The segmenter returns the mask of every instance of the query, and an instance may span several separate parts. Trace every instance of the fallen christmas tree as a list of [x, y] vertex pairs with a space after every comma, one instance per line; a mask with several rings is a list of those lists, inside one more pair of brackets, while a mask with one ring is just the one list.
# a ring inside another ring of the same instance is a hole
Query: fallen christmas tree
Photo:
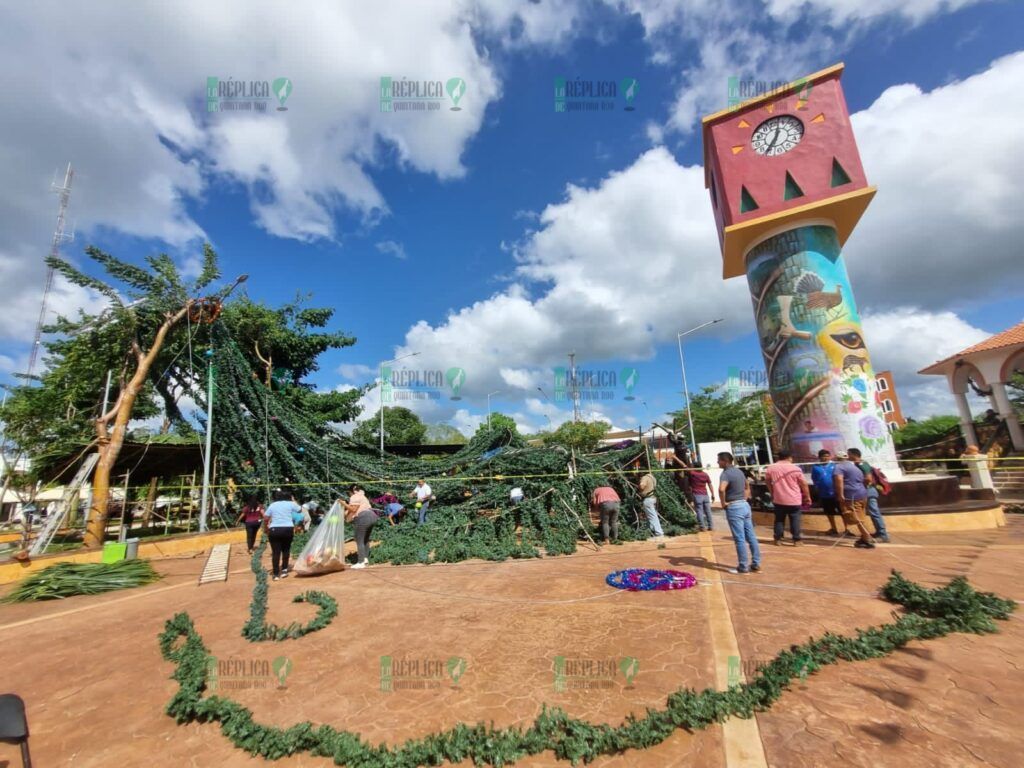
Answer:
[[[411, 459], [379, 453], [348, 438], [328, 430], [294, 408], [257, 377], [224, 327], [218, 323], [213, 329], [217, 394], [214, 409], [221, 477], [230, 477], [239, 491], [268, 493], [271, 488], [288, 487], [300, 498], [330, 503], [347, 492], [350, 485], [358, 481], [372, 498], [390, 493], [405, 497], [419, 478], [427, 479], [435, 494], [427, 524], [418, 527], [411, 518], [395, 526], [378, 525], [373, 534], [378, 543], [371, 551], [371, 562], [413, 563], [452, 562], [473, 558], [493, 560], [573, 553], [579, 542], [597, 536], [589, 516], [588, 500], [595, 486], [609, 484], [621, 495], [620, 539], [630, 541], [650, 536], [637, 487], [640, 475], [655, 466], [647, 447], [637, 445], [603, 453], [580, 456], [560, 447], [529, 447], [518, 433], [499, 427], [481, 431], [458, 453], [434, 459]], [[661, 474], [656, 493], [666, 535], [694, 532], [697, 520], [668, 474]], [[512, 487], [523, 488], [525, 498], [514, 515], [509, 499]]]

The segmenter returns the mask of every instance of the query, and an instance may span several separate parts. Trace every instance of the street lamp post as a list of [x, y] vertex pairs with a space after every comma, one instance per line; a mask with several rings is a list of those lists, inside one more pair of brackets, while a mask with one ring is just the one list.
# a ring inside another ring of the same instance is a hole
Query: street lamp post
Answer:
[[487, 426], [489, 431], [491, 424], [491, 415], [490, 398], [494, 395], [501, 393], [503, 391], [498, 391], [492, 392], [487, 395]]
[[[208, 359], [208, 385], [205, 452], [203, 457], [204, 463], [204, 471], [200, 510], [199, 531], [203, 532], [207, 530], [207, 524], [208, 516], [207, 505], [210, 494], [210, 477], [212, 442], [213, 414], [214, 381], [213, 350], [212, 346], [205, 352]], [[248, 278], [247, 273], [239, 276], [231, 286], [221, 292], [219, 296], [224, 299], [239, 285], [245, 282]], [[127, 505], [127, 492], [124, 499]], [[108, 372], [108, 391], [110, 378]]]
[[379, 428], [380, 438], [380, 456], [383, 461], [384, 455], [384, 415], [383, 392], [383, 367], [410, 357], [419, 355], [419, 352], [413, 352], [391, 360], [381, 362], [379, 366], [379, 377], [378, 388], [379, 392], [380, 424]]
[[711, 325], [721, 322], [720, 318], [702, 324], [687, 331], [677, 333], [677, 343], [681, 366], [683, 387], [690, 434], [690, 441], [691, 461], [696, 454], [696, 451], [693, 422], [687, 383], [685, 367], [681, 341], [682, 337], [690, 334]]

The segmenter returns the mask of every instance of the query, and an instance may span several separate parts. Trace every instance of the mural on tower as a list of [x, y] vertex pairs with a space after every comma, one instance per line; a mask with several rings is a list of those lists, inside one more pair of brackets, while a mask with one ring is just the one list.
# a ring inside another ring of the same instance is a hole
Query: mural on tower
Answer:
[[891, 478], [900, 474], [841, 250], [875, 194], [864, 173], [840, 79], [844, 66], [836, 64], [768, 93], [703, 118], [705, 184], [708, 189], [722, 249], [724, 279], [746, 274], [781, 442], [791, 448], [798, 462], [814, 461], [820, 448], [838, 451], [857, 446], [872, 464], [881, 466]]
[[814, 461], [818, 450], [860, 447], [868, 461], [887, 463], [895, 459], [863, 333], [835, 228], [823, 225], [798, 227], [770, 238], [751, 249], [747, 255], [747, 272], [757, 329], [782, 442], [790, 445], [797, 461]]

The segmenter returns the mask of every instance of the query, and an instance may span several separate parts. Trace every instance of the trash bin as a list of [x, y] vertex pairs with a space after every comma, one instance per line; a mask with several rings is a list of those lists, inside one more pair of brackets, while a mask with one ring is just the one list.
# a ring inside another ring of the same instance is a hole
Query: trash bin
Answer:
[[138, 550], [140, 539], [138, 538], [130, 538], [125, 541], [126, 551], [125, 560], [135, 560], [138, 556]]
[[103, 546], [101, 562], [107, 564], [118, 562], [125, 559], [126, 549], [127, 544], [115, 542], [107, 542]]

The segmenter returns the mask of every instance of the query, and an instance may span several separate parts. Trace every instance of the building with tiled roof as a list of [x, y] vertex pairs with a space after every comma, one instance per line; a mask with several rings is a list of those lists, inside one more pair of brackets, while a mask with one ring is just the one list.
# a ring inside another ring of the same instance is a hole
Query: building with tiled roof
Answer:
[[1024, 451], [1024, 432], [1006, 392], [1006, 384], [1016, 371], [1024, 371], [1024, 321], [1006, 330], [922, 369], [919, 373], [927, 375], [944, 375], [956, 400], [961, 422], [961, 431], [968, 444], [978, 444], [973, 425], [973, 418], [966, 394], [968, 388], [972, 382], [977, 391], [989, 397], [994, 411], [1006, 422], [1014, 450]]

